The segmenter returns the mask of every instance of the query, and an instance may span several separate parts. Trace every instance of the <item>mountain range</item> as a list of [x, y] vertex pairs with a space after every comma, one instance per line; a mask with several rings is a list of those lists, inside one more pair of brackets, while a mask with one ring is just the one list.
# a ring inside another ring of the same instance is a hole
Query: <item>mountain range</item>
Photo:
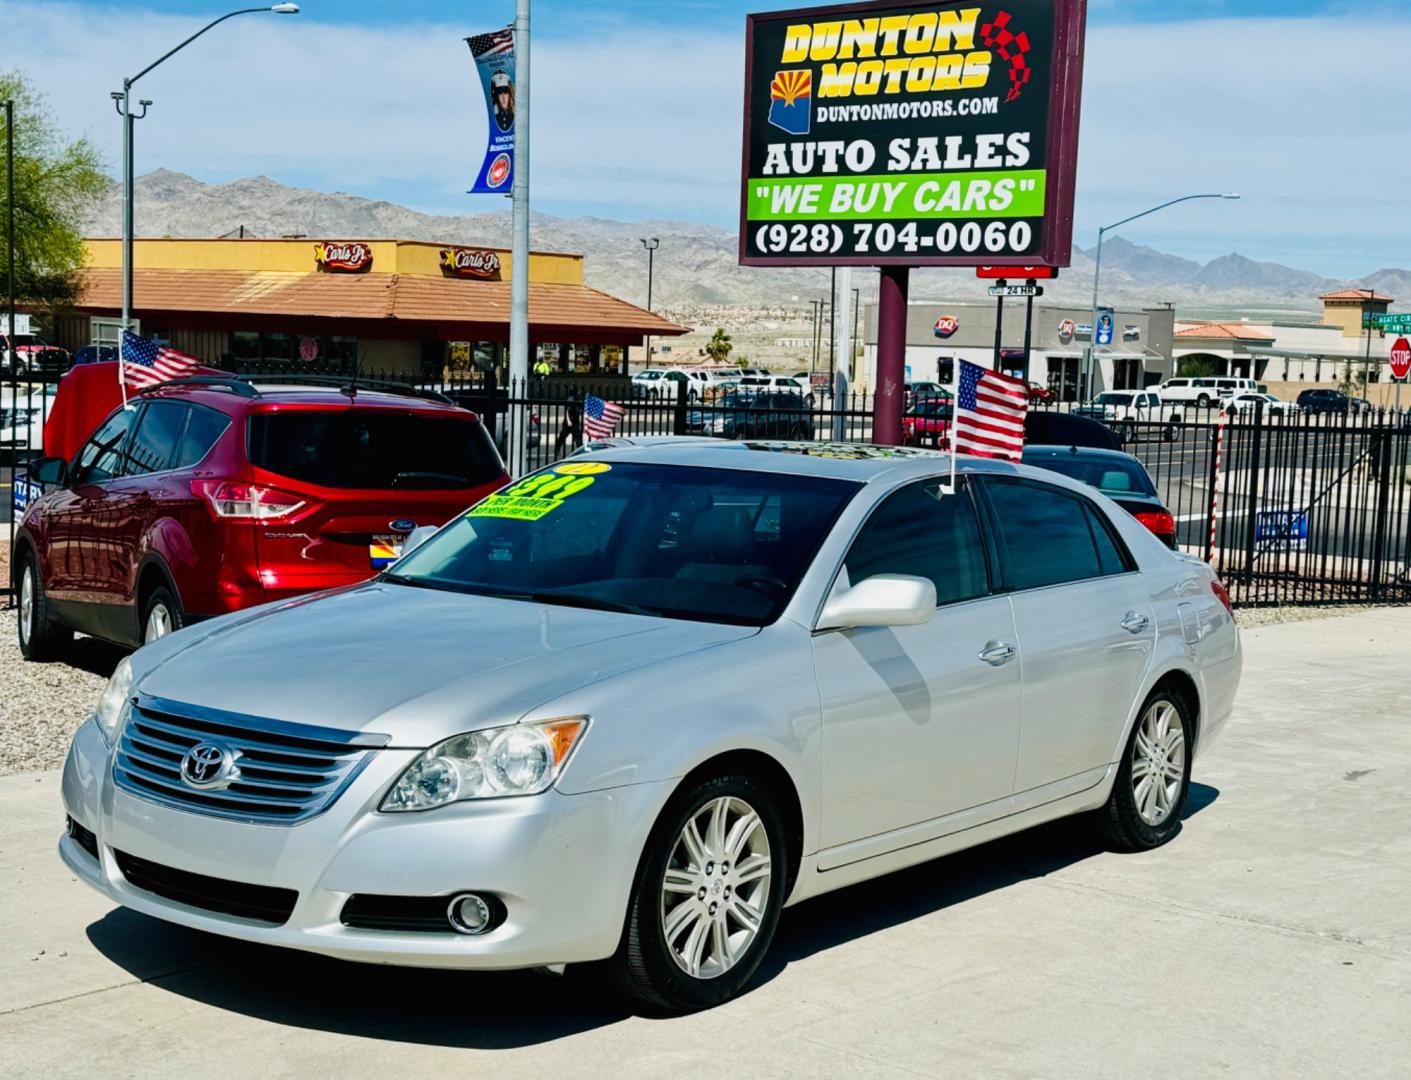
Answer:
[[[214, 185], [161, 168], [136, 179], [134, 214], [138, 236], [211, 237], [238, 235], [265, 237], [301, 235], [319, 239], [391, 238], [506, 247], [511, 243], [508, 210], [452, 216], [428, 214], [383, 200], [289, 187], [261, 175]], [[657, 237], [652, 305], [666, 311], [709, 306], [772, 308], [805, 302], [828, 291], [828, 270], [744, 268], [737, 262], [737, 233], [724, 227], [669, 220], [617, 221], [591, 217], [565, 218], [536, 212], [530, 216], [532, 249], [584, 253], [587, 284], [640, 304], [646, 301], [646, 259], [640, 238]], [[1132, 307], [1174, 302], [1179, 312], [1237, 310], [1316, 311], [1320, 293], [1343, 287], [1371, 288], [1404, 299], [1411, 297], [1411, 271], [1388, 267], [1351, 282], [1232, 253], [1204, 263], [1134, 244], [1117, 235], [1103, 244], [1103, 301]], [[966, 270], [925, 269], [912, 274], [913, 298], [983, 299], [985, 285]], [[1072, 266], [1045, 286], [1046, 298], [1073, 304], [1090, 303], [1093, 262], [1091, 251], [1075, 247]], [[122, 189], [116, 184], [94, 209], [85, 227], [89, 236], [114, 236], [120, 233]], [[856, 275], [866, 298], [875, 288], [875, 273]]]

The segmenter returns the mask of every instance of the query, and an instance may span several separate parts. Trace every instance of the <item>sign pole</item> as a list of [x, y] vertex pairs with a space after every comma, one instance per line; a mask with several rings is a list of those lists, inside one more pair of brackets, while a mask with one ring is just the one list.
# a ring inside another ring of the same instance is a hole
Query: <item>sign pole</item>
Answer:
[[[1034, 295], [1030, 294], [1026, 301], [1026, 316], [1023, 352], [1023, 369], [1022, 374], [1026, 384], [1030, 379], [1032, 324]], [[1031, 287], [1034, 283], [1031, 279], [1029, 283]]]
[[908, 266], [885, 266], [880, 269], [878, 308], [876, 375], [873, 426], [873, 441], [880, 445], [900, 445], [902, 432], [903, 392], [909, 273]]
[[[1003, 311], [1003, 293], [997, 296], [997, 305], [992, 370], [998, 373], [1001, 369], [1002, 327]], [[998, 284], [1002, 287], [1005, 283], [1002, 279]]]
[[[529, 178], [530, 156], [530, 0], [517, 0], [514, 33], [517, 84], [515, 101], [514, 152], [511, 199], [512, 205], [512, 242], [509, 381], [509, 398], [513, 399], [516, 392], [527, 394], [529, 366]], [[524, 471], [528, 408], [517, 409], [511, 405], [508, 412], [509, 473], [513, 478]]]

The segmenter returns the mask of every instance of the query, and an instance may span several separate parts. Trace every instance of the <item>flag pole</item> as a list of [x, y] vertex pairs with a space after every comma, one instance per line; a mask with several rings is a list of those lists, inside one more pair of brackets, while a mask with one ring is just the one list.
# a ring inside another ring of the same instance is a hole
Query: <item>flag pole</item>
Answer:
[[123, 409], [127, 409], [128, 405], [125, 380], [125, 340], [127, 332], [125, 326], [120, 332], [118, 355], [118, 362], [117, 377], [119, 382]]

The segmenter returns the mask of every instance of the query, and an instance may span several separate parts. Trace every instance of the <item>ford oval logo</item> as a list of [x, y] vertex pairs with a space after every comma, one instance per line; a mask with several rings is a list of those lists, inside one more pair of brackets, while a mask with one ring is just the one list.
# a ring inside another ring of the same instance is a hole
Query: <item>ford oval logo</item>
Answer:
[[418, 526], [414, 520], [406, 518], [398, 518], [389, 522], [389, 527], [392, 531], [402, 533], [410, 533]]

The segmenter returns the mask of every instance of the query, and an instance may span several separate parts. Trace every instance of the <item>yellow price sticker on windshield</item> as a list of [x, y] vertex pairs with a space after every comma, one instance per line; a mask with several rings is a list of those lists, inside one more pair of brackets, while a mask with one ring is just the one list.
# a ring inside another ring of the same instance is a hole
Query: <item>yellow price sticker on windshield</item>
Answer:
[[571, 462], [556, 465], [553, 471], [559, 474], [580, 476], [601, 474], [611, 470], [611, 464], [600, 462]]
[[[592, 475], [561, 474], [555, 471], [538, 473], [506, 488], [503, 492], [488, 497], [467, 512], [467, 517], [495, 517], [531, 521], [538, 521], [574, 495], [592, 486], [595, 481]], [[606, 471], [610, 466], [604, 466], [594, 472]], [[586, 466], [600, 463], [578, 463]]]

